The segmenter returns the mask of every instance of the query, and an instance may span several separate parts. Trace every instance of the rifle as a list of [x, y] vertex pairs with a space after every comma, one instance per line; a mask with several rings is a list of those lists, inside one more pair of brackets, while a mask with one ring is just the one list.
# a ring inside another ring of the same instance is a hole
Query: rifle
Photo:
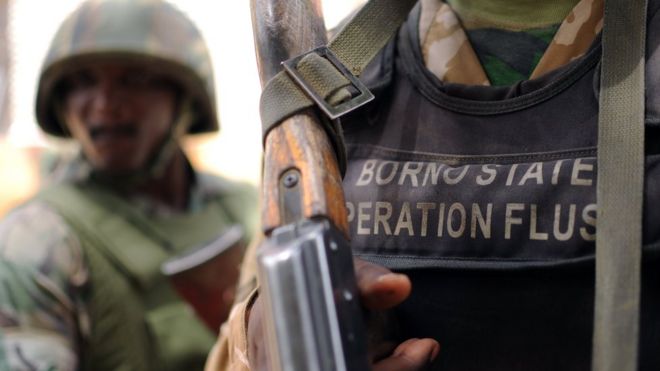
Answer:
[[[271, 358], [271, 370], [368, 370], [366, 339], [350, 247], [348, 243], [348, 225], [340, 172], [333, 146], [314, 111], [307, 109], [285, 120], [269, 132], [265, 139], [264, 157], [262, 226], [267, 239], [258, 252], [258, 272], [261, 286], [260, 294], [263, 301], [267, 341]], [[280, 63], [327, 42], [320, 0], [251, 0], [251, 6], [257, 58], [262, 87], [282, 69]]]

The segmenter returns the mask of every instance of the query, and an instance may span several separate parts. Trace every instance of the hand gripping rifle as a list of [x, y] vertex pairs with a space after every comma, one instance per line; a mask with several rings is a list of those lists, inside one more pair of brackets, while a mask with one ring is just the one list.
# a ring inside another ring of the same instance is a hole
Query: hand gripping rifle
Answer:
[[[251, 0], [252, 17], [260, 79], [263, 87], [261, 113], [264, 126], [264, 158], [262, 226], [267, 237], [257, 256], [261, 298], [264, 305], [265, 322], [271, 369], [287, 371], [330, 370], [368, 370], [367, 345], [348, 235], [348, 225], [340, 171], [345, 165], [344, 151], [339, 124], [334, 119], [374, 98], [356, 77], [382, 46], [405, 17], [416, 0], [375, 0], [366, 5], [354, 19], [363, 19], [345, 26], [343, 44], [352, 44], [355, 35], [369, 30], [372, 37], [362, 40], [368, 48], [357, 47], [359, 53], [369, 49], [366, 56], [359, 55], [346, 69], [347, 52], [338, 58], [328, 47], [320, 0]], [[389, 28], [373, 27], [365, 30], [365, 20], [375, 17], [384, 18]], [[326, 116], [317, 116], [314, 106], [321, 109]]]

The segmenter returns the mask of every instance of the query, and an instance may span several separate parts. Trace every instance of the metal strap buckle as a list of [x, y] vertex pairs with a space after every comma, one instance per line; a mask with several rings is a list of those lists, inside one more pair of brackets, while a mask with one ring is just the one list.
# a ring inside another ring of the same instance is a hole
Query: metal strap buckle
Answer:
[[[287, 72], [294, 80], [330, 119], [334, 120], [360, 107], [374, 99], [374, 96], [362, 82], [354, 75], [349, 70], [327, 46], [323, 46], [298, 56], [282, 62], [284, 68]], [[297, 70], [298, 62], [304, 57], [311, 53], [315, 53], [325, 58], [345, 77], [349, 80], [358, 93], [349, 100], [341, 103], [333, 107], [311, 87]]]

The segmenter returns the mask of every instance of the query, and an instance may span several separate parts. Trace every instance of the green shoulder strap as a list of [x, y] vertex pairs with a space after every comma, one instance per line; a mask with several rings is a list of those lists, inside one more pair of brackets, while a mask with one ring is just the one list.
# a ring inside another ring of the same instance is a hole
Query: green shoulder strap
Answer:
[[[260, 110], [264, 143], [268, 133], [285, 119], [304, 109], [315, 106], [321, 109], [330, 120], [321, 120], [334, 146], [341, 171], [345, 171], [345, 159], [343, 138], [339, 126], [333, 120], [370, 101], [374, 97], [357, 79], [369, 63], [385, 45], [405, 19], [417, 0], [370, 0], [330, 42], [327, 47], [319, 48], [283, 63], [284, 69], [270, 80], [264, 88], [260, 100]], [[358, 92], [352, 94], [351, 87]]]
[[198, 213], [190, 215], [175, 216], [161, 220], [148, 217], [120, 198], [100, 188], [90, 185], [61, 184], [40, 193], [38, 198], [53, 206], [76, 230], [97, 241], [96, 245], [104, 256], [112, 262], [115, 266], [134, 280], [142, 290], [147, 290], [161, 279], [160, 267], [162, 263], [172, 256], [184, 250], [212, 240], [222, 232], [223, 225], [229, 225], [231, 219], [225, 212], [219, 202], [212, 203]]
[[637, 371], [639, 333], [643, 194], [644, 190], [644, 115], [645, 111], [644, 78], [647, 0], [605, 0], [598, 142], [598, 178], [597, 191], [598, 213], [596, 244], [596, 286], [592, 367], [594, 371]]
[[[292, 72], [281, 71], [267, 83], [261, 95], [260, 110], [265, 137], [268, 131], [279, 122], [301, 110], [319, 104], [309, 95], [314, 93], [324, 100], [328, 99], [330, 104], [339, 104], [340, 98], [333, 102], [333, 98], [341, 89], [351, 85], [347, 71], [357, 77], [383, 47], [405, 19], [417, 0], [370, 0], [330, 42], [327, 48], [336, 58], [341, 66], [337, 66], [326, 54], [313, 51], [298, 59], [292, 68], [300, 74], [301, 81], [292, 76]], [[339, 67], [345, 67], [346, 71], [342, 71]]]

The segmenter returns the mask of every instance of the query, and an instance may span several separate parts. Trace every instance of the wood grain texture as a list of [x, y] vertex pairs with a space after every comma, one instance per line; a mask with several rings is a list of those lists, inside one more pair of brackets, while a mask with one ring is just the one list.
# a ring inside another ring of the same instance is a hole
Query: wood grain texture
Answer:
[[[308, 110], [286, 120], [270, 132], [265, 142], [264, 161], [264, 170], [262, 182], [263, 201], [262, 220], [263, 230], [267, 235], [276, 227], [298, 220], [310, 218], [326, 217], [348, 237], [347, 216], [341, 178], [334, 151], [314, 112]], [[281, 70], [280, 62], [327, 43], [327, 38], [322, 16], [320, 0], [251, 0], [256, 51], [262, 86], [277, 73]], [[296, 169], [301, 173], [300, 185], [301, 211], [291, 220], [290, 213], [284, 212], [280, 185], [283, 175], [292, 169]]]
[[286, 120], [278, 127], [271, 131], [266, 142], [266, 156], [264, 160], [263, 195], [264, 207], [262, 211], [262, 222], [264, 231], [268, 232], [275, 228], [288, 222], [281, 216], [285, 213], [281, 208], [279, 183], [283, 174], [290, 169], [298, 169], [301, 174], [302, 218], [326, 217], [348, 236], [347, 216], [341, 178], [334, 153], [325, 133], [316, 121], [314, 113], [306, 112]]

